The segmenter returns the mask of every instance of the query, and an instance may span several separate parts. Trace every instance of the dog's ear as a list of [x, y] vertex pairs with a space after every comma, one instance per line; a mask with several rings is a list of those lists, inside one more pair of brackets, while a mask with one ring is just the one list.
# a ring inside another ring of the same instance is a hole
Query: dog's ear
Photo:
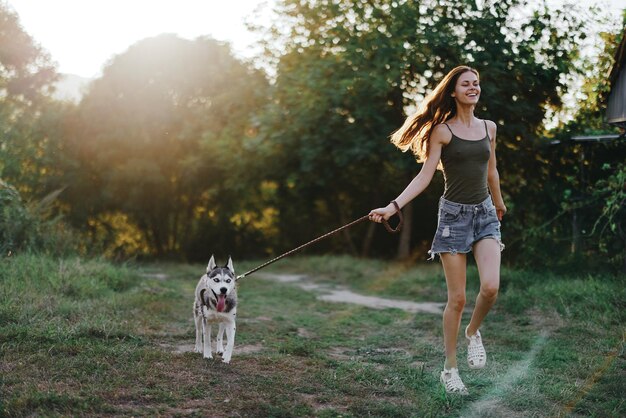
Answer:
[[224, 267], [227, 267], [234, 275], [234, 269], [232, 261], [232, 258], [229, 256], [228, 262], [226, 266]]
[[208, 264], [207, 269], [207, 273], [208, 273], [217, 267], [215, 262], [214, 255], [212, 255]]

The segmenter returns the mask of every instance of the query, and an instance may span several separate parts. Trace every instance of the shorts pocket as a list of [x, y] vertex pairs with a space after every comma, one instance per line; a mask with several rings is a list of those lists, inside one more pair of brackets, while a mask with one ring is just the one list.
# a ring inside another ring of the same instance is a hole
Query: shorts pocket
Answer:
[[461, 211], [461, 207], [456, 205], [445, 202], [442, 202], [440, 206], [440, 216], [443, 220], [448, 221], [453, 221], [458, 218]]
[[498, 218], [497, 216], [497, 212], [495, 207], [492, 207], [488, 209], [487, 214], [488, 218], [493, 222], [498, 222], [498, 224], [500, 223]]

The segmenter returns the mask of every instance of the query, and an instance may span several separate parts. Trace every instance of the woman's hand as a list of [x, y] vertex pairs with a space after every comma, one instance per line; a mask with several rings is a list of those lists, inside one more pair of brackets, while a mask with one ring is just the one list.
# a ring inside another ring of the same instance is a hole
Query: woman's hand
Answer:
[[503, 216], [506, 214], [507, 210], [506, 205], [505, 207], [504, 203], [499, 203], [501, 204], [495, 205], [497, 217], [499, 221], [502, 221]]
[[383, 219], [387, 220], [397, 212], [395, 207], [391, 203], [383, 208], [379, 208], [372, 210], [369, 214], [369, 219], [377, 223], [381, 223]]

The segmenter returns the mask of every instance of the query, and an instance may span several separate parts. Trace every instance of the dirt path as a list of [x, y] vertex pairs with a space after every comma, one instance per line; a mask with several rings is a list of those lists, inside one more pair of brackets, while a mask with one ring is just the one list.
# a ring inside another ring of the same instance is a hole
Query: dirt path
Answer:
[[258, 277], [262, 279], [277, 281], [283, 283], [292, 283], [305, 290], [318, 293], [317, 299], [324, 301], [342, 303], [350, 303], [369, 307], [375, 309], [381, 309], [394, 308], [403, 310], [407, 312], [418, 313], [442, 314], [445, 304], [433, 302], [423, 302], [419, 303], [410, 301], [378, 297], [358, 294], [344, 287], [336, 287], [314, 283], [305, 275], [259, 273]]
[[[413, 313], [427, 313], [440, 315], [446, 305], [442, 303], [428, 302], [418, 303], [404, 300], [392, 299], [363, 295], [354, 292], [344, 287], [336, 287], [315, 283], [306, 275], [258, 273], [260, 279], [293, 284], [304, 290], [318, 293], [317, 299], [324, 301], [342, 303], [350, 303], [365, 306], [374, 309], [381, 309], [394, 308]], [[188, 342], [178, 343], [171, 342], [158, 344], [165, 350], [178, 354], [193, 352], [195, 345]], [[254, 354], [264, 350], [261, 344], [255, 345], [237, 345], [237, 354]], [[162, 272], [155, 273], [142, 273], [143, 277], [166, 281], [170, 275]]]

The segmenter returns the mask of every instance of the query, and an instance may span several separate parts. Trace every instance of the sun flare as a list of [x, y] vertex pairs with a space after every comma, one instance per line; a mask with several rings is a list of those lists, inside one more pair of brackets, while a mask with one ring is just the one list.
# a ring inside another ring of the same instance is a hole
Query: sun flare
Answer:
[[104, 65], [112, 56], [123, 52], [132, 44], [142, 39], [165, 33], [174, 33], [182, 37], [191, 39], [201, 36], [210, 36], [219, 40], [230, 41], [237, 54], [250, 55], [250, 45], [255, 41], [255, 35], [247, 30], [244, 22], [258, 10], [269, 9], [268, 3], [257, 0], [239, 0], [235, 2], [188, 0], [160, 0], [156, 1], [142, 0], [125, 1], [119, 0], [95, 0], [86, 2], [81, 0], [60, 0], [52, 2], [44, 2], [37, 0], [10, 0], [9, 4], [18, 14], [23, 27], [45, 49], [51, 54], [53, 61], [57, 62], [59, 73], [71, 73], [90, 78], [98, 75]]

